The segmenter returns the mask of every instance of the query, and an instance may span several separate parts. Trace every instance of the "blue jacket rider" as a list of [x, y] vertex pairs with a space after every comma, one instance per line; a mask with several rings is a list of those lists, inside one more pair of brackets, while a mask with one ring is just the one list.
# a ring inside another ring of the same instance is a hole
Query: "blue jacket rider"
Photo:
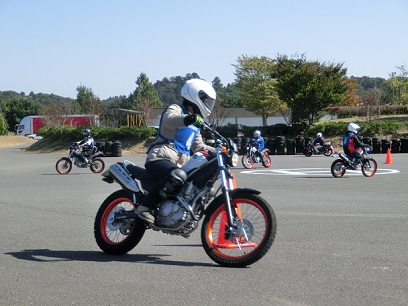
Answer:
[[262, 136], [261, 137], [261, 133], [259, 130], [255, 130], [253, 135], [254, 137], [254, 138], [250, 140], [249, 145], [254, 147], [258, 150], [254, 153], [259, 157], [262, 158], [262, 156], [261, 152], [264, 148], [264, 140]]
[[353, 163], [357, 164], [362, 156], [361, 152], [357, 149], [363, 147], [368, 147], [368, 145], [361, 142], [360, 141], [357, 136], [356, 136], [360, 128], [360, 126], [355, 123], [350, 123], [348, 126], [348, 130], [344, 135], [342, 140], [344, 153], [350, 158], [351, 158]]

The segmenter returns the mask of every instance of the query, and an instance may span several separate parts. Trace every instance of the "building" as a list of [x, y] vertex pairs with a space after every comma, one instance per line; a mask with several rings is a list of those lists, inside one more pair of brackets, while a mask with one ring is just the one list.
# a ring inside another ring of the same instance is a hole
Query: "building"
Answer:
[[[210, 122], [218, 126], [224, 126], [228, 124], [233, 124], [249, 126], [263, 126], [262, 117], [243, 108], [225, 108], [221, 113], [215, 114], [215, 118], [210, 118]], [[267, 125], [284, 124], [291, 125], [291, 114], [290, 110], [284, 111], [284, 115], [277, 113], [273, 116], [268, 117], [267, 121]], [[150, 126], [159, 127], [161, 115], [165, 108], [153, 108], [150, 112], [150, 118], [147, 119], [147, 125]]]

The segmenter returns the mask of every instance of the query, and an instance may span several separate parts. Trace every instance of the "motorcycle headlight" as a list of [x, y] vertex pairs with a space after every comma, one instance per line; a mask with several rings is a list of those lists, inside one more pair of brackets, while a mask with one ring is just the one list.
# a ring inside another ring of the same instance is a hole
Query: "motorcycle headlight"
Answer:
[[230, 155], [228, 157], [228, 161], [227, 161], [229, 166], [234, 167], [236, 167], [237, 166], [239, 161], [239, 157], [238, 153], [237, 153], [233, 151], [231, 151]]

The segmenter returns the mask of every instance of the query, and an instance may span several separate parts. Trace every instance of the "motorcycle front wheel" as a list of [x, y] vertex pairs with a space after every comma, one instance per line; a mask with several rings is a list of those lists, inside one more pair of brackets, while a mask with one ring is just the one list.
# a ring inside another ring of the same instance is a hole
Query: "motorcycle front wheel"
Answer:
[[277, 227], [276, 218], [273, 210], [267, 202], [261, 197], [257, 195], [249, 193], [243, 193], [232, 196], [231, 200], [231, 206], [233, 210], [235, 229], [228, 229], [227, 213], [224, 202], [220, 199], [211, 203], [207, 210], [203, 223], [201, 234], [201, 238], [204, 249], [208, 256], [215, 262], [223, 266], [230, 267], [244, 267], [254, 263], [259, 260], [267, 253], [274, 241]]
[[364, 176], [367, 177], [371, 177], [376, 173], [377, 167], [377, 162], [372, 158], [368, 158], [364, 160], [363, 159], [361, 169]]
[[271, 165], [271, 159], [268, 153], [266, 152], [262, 154], [262, 164], [265, 168], [269, 168]]
[[91, 161], [90, 168], [93, 173], [100, 173], [104, 170], [105, 166], [105, 164], [103, 160], [99, 158], [96, 158]]
[[333, 177], [338, 178], [342, 177], [346, 171], [346, 166], [345, 162], [341, 159], [338, 159], [334, 161], [331, 166], [331, 172], [333, 176]]
[[242, 162], [243, 166], [247, 169], [249, 169], [253, 168], [254, 161], [252, 157], [249, 155], [247, 154], [242, 157]]
[[59, 174], [68, 174], [72, 169], [72, 162], [69, 158], [65, 157], [64, 157], [62, 158], [61, 158], [57, 161], [55, 166], [56, 170]]
[[107, 197], [100, 207], [97, 213], [94, 224], [94, 236], [97, 244], [101, 250], [110, 255], [122, 255], [133, 249], [141, 240], [145, 232], [145, 224], [140, 218], [130, 219], [115, 220], [115, 216], [120, 216], [121, 212], [123, 212], [136, 209], [132, 200], [132, 196], [130, 193], [123, 190], [118, 190]]

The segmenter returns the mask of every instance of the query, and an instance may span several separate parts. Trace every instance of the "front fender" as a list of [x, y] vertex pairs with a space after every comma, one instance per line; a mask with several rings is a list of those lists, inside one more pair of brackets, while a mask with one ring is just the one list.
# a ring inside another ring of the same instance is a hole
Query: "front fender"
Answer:
[[[252, 194], [259, 195], [261, 192], [257, 190], [250, 188], [236, 188], [236, 189], [229, 191], [230, 199], [238, 198], [247, 196], [248, 194]], [[226, 202], [224, 200], [224, 196], [222, 193], [215, 198], [214, 198], [212, 202], [208, 205], [204, 213], [205, 214], [209, 211], [210, 211], [222, 204]]]
[[257, 194], [257, 195], [261, 193], [260, 191], [250, 188], [236, 188], [236, 189], [229, 191], [231, 197], [241, 196], [239, 195], [243, 194]]
[[[250, 188], [236, 188], [236, 189], [229, 191], [230, 198], [242, 197], [243, 195], [248, 194], [254, 194], [259, 195], [261, 192], [257, 190]], [[224, 200], [224, 196], [222, 193], [213, 199], [212, 203], [217, 202], [223, 202]]]

